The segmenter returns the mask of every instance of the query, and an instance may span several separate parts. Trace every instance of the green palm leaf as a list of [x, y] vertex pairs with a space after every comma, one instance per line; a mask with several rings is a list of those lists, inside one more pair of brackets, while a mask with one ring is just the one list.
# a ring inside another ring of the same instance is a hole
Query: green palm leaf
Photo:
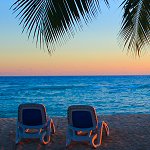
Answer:
[[124, 12], [123, 16], [122, 25], [120, 33], [120, 35], [124, 42], [124, 47], [127, 47], [127, 49], [134, 52], [135, 54], [140, 55], [142, 49], [146, 46], [150, 44], [150, 1], [148, 0], [124, 0], [121, 6], [123, 6]]
[[[17, 0], [12, 6], [13, 12], [18, 13], [17, 18], [18, 16], [20, 20], [20, 24], [23, 24], [23, 31], [26, 30], [29, 38], [32, 32], [33, 36], [33, 39], [36, 39], [36, 43], [40, 42], [40, 48], [45, 43], [48, 50], [50, 52], [55, 49], [56, 45], [60, 45], [67, 40], [74, 36], [74, 35], [78, 28], [79, 30], [82, 29], [82, 22], [83, 20], [86, 24], [90, 22], [94, 18], [95, 18], [98, 13], [100, 9], [99, 0]], [[104, 0], [107, 6], [109, 5], [108, 1]]]

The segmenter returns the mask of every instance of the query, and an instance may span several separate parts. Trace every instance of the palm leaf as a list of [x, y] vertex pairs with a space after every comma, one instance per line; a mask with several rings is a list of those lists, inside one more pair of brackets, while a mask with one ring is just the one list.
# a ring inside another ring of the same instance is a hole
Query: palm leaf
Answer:
[[122, 23], [122, 26], [120, 31], [120, 35], [124, 42], [124, 47], [127, 47], [128, 51], [133, 51], [136, 55], [140, 55], [142, 49], [146, 46], [150, 44], [150, 1], [148, 0], [124, 0], [121, 6], [123, 6], [124, 11]]
[[[12, 8], [14, 13], [18, 13], [17, 16], [20, 20], [20, 24], [24, 25], [23, 26], [23, 31], [26, 30], [28, 34], [28, 37], [30, 37], [32, 32], [33, 36], [33, 39], [36, 39], [36, 43], [40, 43], [40, 47], [45, 44], [49, 52], [50, 52], [55, 49], [56, 45], [60, 45], [69, 39], [74, 36], [75, 32], [82, 29], [83, 24], [83, 20], [87, 25], [94, 18], [96, 17], [100, 9], [99, 0], [18, 0], [12, 5], [11, 9]], [[108, 0], [104, 0], [107, 6], [109, 5]]]

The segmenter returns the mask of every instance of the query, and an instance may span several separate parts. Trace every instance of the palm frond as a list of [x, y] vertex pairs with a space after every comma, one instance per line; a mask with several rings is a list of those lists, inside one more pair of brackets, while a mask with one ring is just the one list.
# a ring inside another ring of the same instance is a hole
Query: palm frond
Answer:
[[[96, 17], [100, 9], [99, 0], [17, 0], [12, 6], [13, 12], [16, 13], [20, 20], [20, 24], [24, 25], [23, 26], [23, 31], [26, 30], [29, 38], [33, 32], [33, 39], [36, 39], [36, 43], [40, 43], [40, 47], [45, 44], [49, 52], [50, 52], [55, 49], [56, 45], [60, 45], [69, 39], [74, 36], [75, 32], [81, 29], [82, 29], [83, 21], [87, 24], [94, 18]], [[104, 0], [104, 1], [108, 7], [109, 5], [108, 0]]]
[[124, 0], [121, 6], [123, 6], [124, 11], [122, 23], [122, 26], [120, 31], [120, 35], [124, 42], [124, 47], [128, 46], [127, 47], [128, 51], [133, 51], [136, 55], [140, 55], [142, 49], [146, 46], [150, 44], [150, 1], [148, 0]]

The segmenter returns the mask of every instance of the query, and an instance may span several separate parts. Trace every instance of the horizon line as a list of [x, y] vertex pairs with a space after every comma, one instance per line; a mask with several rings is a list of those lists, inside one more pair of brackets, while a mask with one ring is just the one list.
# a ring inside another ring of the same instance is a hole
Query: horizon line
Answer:
[[90, 76], [88, 77], [92, 76], [90, 77], [94, 76], [97, 77], [95, 76], [99, 77], [97, 76], [150, 76], [150, 74], [119, 74], [121, 75], [117, 74], [113, 74], [107, 75], [108, 74], [104, 75], [0, 75], [0, 77], [79, 77], [83, 76], [84, 77], [85, 76], [86, 77]]

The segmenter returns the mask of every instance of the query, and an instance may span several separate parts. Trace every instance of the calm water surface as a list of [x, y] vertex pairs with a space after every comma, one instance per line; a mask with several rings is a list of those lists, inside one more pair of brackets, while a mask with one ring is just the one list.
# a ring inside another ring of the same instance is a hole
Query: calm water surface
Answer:
[[17, 117], [17, 113], [18, 105], [22, 103], [41, 103], [45, 105], [47, 110], [48, 115], [53, 116], [66, 116], [66, 111], [68, 106], [75, 104], [85, 104], [95, 106], [96, 110], [99, 115], [112, 114], [133, 114], [146, 113], [150, 114], [150, 76], [74, 76], [68, 76], [58, 77], [0, 77], [0, 118], [4, 118]]

